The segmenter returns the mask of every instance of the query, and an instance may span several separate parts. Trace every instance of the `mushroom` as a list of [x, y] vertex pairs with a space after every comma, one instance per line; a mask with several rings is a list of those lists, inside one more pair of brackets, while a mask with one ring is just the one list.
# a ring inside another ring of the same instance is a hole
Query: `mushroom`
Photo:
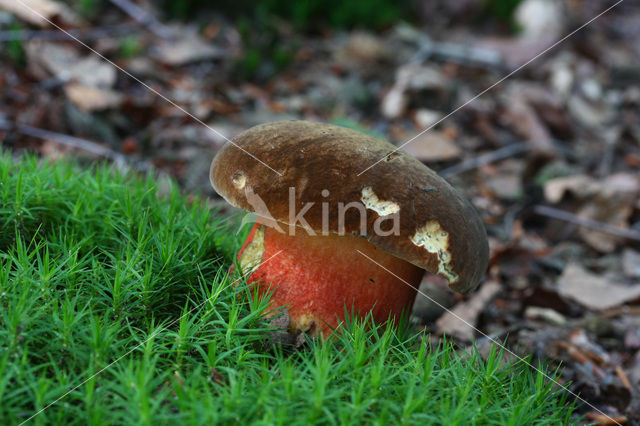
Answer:
[[[488, 262], [488, 243], [481, 219], [469, 202], [433, 171], [414, 158], [389, 143], [356, 131], [333, 125], [302, 121], [280, 121], [253, 127], [239, 135], [221, 149], [212, 162], [210, 176], [214, 189], [231, 204], [254, 213], [265, 219], [256, 222], [238, 256], [239, 265], [242, 270], [258, 264], [249, 275], [249, 282], [258, 282], [257, 292], [272, 291], [270, 302], [273, 307], [287, 306], [291, 329], [328, 335], [344, 320], [345, 310], [363, 315], [371, 312], [375, 322], [383, 322], [411, 308], [425, 269], [447, 279], [452, 289], [465, 293], [473, 290], [484, 276]], [[277, 175], [255, 158], [280, 171]], [[369, 167], [383, 157], [381, 163]]]

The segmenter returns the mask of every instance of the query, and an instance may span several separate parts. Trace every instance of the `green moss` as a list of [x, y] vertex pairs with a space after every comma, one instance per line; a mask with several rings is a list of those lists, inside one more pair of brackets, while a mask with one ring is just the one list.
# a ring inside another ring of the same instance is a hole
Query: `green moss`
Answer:
[[501, 353], [494, 351], [485, 361], [475, 352], [459, 355], [448, 345], [433, 346], [421, 335], [411, 335], [406, 327], [380, 327], [365, 321], [350, 320], [335, 341], [309, 342], [304, 349], [289, 354], [267, 343], [270, 329], [261, 318], [268, 301], [248, 297], [247, 284], [241, 281], [234, 286], [226, 274], [246, 230], [237, 235], [233, 226], [197, 200], [189, 202], [174, 185], [162, 192], [152, 178], [118, 174], [105, 165], [84, 170], [71, 163], [39, 162], [32, 156], [17, 161], [0, 152], [0, 402], [0, 424], [19, 424], [37, 413], [31, 424], [403, 424], [568, 424], [572, 407], [554, 384], [523, 363], [505, 363]]
[[[3, 44], [5, 45], [2, 48], [2, 53], [7, 56], [10, 61], [14, 64], [20, 67], [24, 67], [26, 64], [26, 54], [21, 40], [10, 40]], [[23, 29], [22, 25], [15, 23], [10, 26], [10, 30], [14, 33], [19, 34]]]

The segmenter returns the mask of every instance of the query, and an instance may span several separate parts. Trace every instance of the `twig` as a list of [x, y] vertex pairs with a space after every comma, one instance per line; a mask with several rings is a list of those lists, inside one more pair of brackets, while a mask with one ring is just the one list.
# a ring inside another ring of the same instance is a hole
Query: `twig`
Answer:
[[628, 389], [629, 391], [633, 391], [633, 387], [627, 375], [624, 370], [619, 366], [621, 365], [617, 365], [615, 368], [616, 375], [618, 376], [624, 387]]
[[101, 157], [107, 158], [114, 162], [119, 169], [125, 170], [131, 167], [144, 172], [151, 170], [151, 167], [147, 163], [130, 162], [126, 156], [94, 142], [84, 139], [39, 128], [28, 125], [20, 124], [16, 124], [14, 128], [7, 122], [0, 123], [0, 128], [5, 128], [8, 130], [12, 130], [23, 135], [45, 140], [51, 140], [61, 144], [85, 151]]
[[502, 56], [497, 50], [480, 47], [474, 47], [448, 42], [432, 42], [429, 50], [422, 53], [426, 57], [432, 57], [437, 60], [445, 62], [451, 61], [467, 65], [473, 65], [491, 69], [495, 69], [503, 65], [503, 60]]
[[614, 157], [615, 150], [617, 149], [619, 141], [621, 140], [620, 136], [621, 130], [620, 128], [615, 128], [605, 132], [603, 139], [604, 139], [604, 151], [601, 156], [601, 161], [598, 170], [598, 175], [601, 177], [605, 177], [611, 174], [611, 171], [613, 167]]
[[499, 160], [525, 152], [531, 149], [528, 143], [523, 142], [508, 145], [491, 152], [480, 155], [474, 158], [469, 159], [450, 167], [443, 169], [437, 173], [446, 178], [483, 166]]
[[172, 38], [172, 30], [160, 22], [148, 12], [128, 0], [110, 0], [110, 2], [121, 9], [125, 13], [138, 22], [145, 26], [150, 31], [157, 36], [163, 38]]
[[640, 241], [640, 232], [630, 229], [626, 229], [608, 224], [585, 218], [576, 215], [568, 212], [547, 206], [539, 205], [534, 206], [534, 211], [536, 214], [572, 223], [584, 227], [592, 229], [597, 231], [632, 240]]
[[476, 66], [492, 70], [499, 69], [504, 67], [504, 60], [503, 56], [499, 51], [489, 48], [465, 45], [457, 43], [436, 41], [425, 34], [407, 27], [400, 28], [400, 36], [418, 44], [419, 48], [409, 62], [418, 63], [422, 63], [431, 59], [446, 62], [453, 62], [469, 66]]
[[99, 156], [105, 157], [117, 162], [124, 162], [125, 160], [123, 155], [116, 152], [94, 142], [84, 139], [39, 128], [33, 127], [28, 125], [18, 124], [15, 129], [18, 132], [24, 135], [46, 140], [52, 140], [59, 143], [86, 151]]
[[619, 316], [640, 316], [640, 306], [634, 306], [624, 305], [622, 306], [614, 307], [601, 312], [600, 315], [605, 318], [611, 318]]
[[[67, 30], [72, 36], [87, 40], [92, 40], [117, 37], [129, 35], [134, 31], [141, 29], [138, 24], [127, 23], [113, 26], [98, 27], [87, 29], [83, 29]], [[70, 40], [70, 37], [64, 33], [57, 30], [6, 30], [0, 32], [0, 42], [16, 41], [41, 40], [59, 41]]]

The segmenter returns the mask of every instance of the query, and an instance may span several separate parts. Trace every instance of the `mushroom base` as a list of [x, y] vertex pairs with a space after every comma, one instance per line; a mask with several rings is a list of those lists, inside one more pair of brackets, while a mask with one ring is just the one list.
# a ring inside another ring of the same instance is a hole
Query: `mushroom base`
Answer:
[[[358, 313], [361, 318], [371, 311], [375, 322], [381, 323], [398, 316], [411, 308], [424, 271], [415, 265], [393, 256], [370, 243], [366, 239], [350, 235], [340, 236], [335, 234], [310, 236], [304, 230], [298, 229], [294, 237], [257, 223], [251, 231], [238, 257], [241, 267], [245, 270], [250, 264], [257, 265], [264, 259], [271, 259], [256, 268], [251, 274], [248, 281], [260, 283], [252, 289], [262, 294], [272, 290], [271, 307], [286, 306], [291, 320], [289, 327], [291, 331], [303, 331], [313, 335], [319, 332], [327, 336], [344, 321], [345, 311]], [[374, 260], [384, 268], [362, 255], [358, 251]], [[272, 258], [279, 250], [283, 251]]]

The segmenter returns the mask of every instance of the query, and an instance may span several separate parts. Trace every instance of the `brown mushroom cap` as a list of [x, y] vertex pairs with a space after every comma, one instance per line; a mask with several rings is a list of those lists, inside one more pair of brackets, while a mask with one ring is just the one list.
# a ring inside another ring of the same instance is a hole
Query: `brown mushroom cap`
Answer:
[[[333, 125], [303, 121], [280, 121], [253, 127], [234, 138], [233, 143], [225, 145], [213, 160], [210, 177], [215, 190], [231, 204], [252, 212], [256, 211], [253, 193], [262, 200], [273, 218], [284, 224], [290, 224], [290, 188], [295, 188], [293, 215], [300, 214], [313, 231], [361, 235], [381, 249], [431, 272], [445, 277], [453, 289], [464, 293], [474, 289], [486, 273], [489, 251], [485, 229], [479, 216], [471, 204], [440, 176], [417, 160], [389, 143], [356, 131]], [[362, 229], [360, 219], [361, 215], [357, 208], [345, 208], [350, 202], [366, 206], [366, 228]], [[385, 235], [374, 228], [390, 231], [395, 213], [400, 231]], [[283, 174], [278, 175], [250, 156], [248, 152]], [[364, 170], [386, 155], [386, 159], [358, 176]], [[344, 221], [339, 223], [340, 204]], [[305, 212], [308, 203], [313, 203]], [[325, 220], [323, 231], [323, 212]]]

